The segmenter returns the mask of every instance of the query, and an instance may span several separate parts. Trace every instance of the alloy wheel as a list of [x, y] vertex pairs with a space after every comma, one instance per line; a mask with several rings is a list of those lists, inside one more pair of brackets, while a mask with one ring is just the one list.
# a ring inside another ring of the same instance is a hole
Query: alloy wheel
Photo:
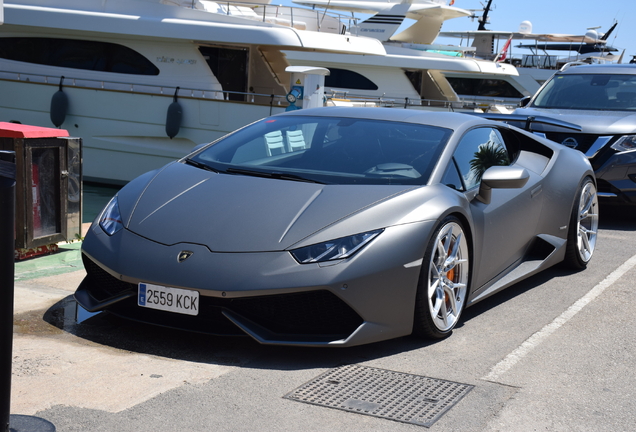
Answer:
[[467, 290], [469, 273], [468, 248], [464, 233], [461, 226], [455, 222], [450, 222], [442, 226], [434, 240], [433, 249], [430, 259], [428, 274], [428, 309], [434, 325], [441, 332], [448, 332], [456, 325], [464, 305]]

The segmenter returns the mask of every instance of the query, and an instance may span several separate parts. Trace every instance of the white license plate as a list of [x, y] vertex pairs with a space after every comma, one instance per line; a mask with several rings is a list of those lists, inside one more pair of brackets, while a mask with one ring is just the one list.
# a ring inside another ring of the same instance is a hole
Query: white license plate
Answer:
[[199, 309], [199, 291], [194, 291], [167, 287], [144, 283], [139, 283], [138, 288], [138, 305], [144, 307], [172, 312], [190, 315], [198, 315]]

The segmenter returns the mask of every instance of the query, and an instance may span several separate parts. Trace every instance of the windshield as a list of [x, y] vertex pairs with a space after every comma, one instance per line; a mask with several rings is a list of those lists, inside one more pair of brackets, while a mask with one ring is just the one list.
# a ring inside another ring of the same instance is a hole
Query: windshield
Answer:
[[432, 126], [408, 123], [349, 118], [296, 116], [282, 116], [268, 118], [235, 132], [189, 158], [186, 162], [223, 173], [238, 175], [251, 175], [299, 181], [309, 181], [328, 184], [426, 184], [434, 167], [452, 131], [448, 129]]
[[548, 108], [599, 110], [636, 111], [636, 75], [588, 74], [566, 74], [562, 75], [555, 75], [539, 93], [533, 103], [533, 107]]

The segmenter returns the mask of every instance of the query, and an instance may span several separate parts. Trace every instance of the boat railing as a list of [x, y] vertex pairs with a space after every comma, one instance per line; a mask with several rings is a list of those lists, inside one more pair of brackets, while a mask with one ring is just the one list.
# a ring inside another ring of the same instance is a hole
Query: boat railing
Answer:
[[[62, 87], [97, 89], [138, 94], [159, 95], [170, 97], [198, 99], [245, 103], [270, 106], [270, 115], [274, 106], [287, 107], [287, 102], [285, 96], [280, 94], [230, 91], [219, 89], [203, 89], [155, 84], [96, 80], [74, 77], [65, 77], [37, 74], [6, 71], [0, 70], [0, 79], [18, 81], [56, 86], [62, 82]], [[467, 111], [472, 110], [491, 111], [496, 107], [504, 107], [509, 110], [515, 108], [517, 103], [502, 99], [481, 99], [477, 97], [463, 97], [456, 101], [415, 98], [398, 98], [385, 95], [378, 97], [374, 97], [352, 94], [346, 91], [331, 90], [325, 94], [327, 105], [335, 105], [424, 109], [454, 111]]]
[[558, 58], [556, 55], [534, 54], [524, 54], [522, 57], [520, 66], [528, 68], [553, 69], [557, 69], [557, 62]]
[[188, 98], [252, 103], [272, 106], [286, 104], [285, 95], [266, 93], [243, 92], [218, 89], [205, 89], [155, 84], [99, 80], [74, 77], [66, 77], [47, 75], [7, 71], [0, 70], [0, 79], [59, 86], [61, 81], [63, 87], [86, 88], [143, 94], [173, 96]]
[[311, 9], [302, 7], [235, 1], [219, 1], [201, 0], [192, 2], [191, 7], [209, 12], [248, 19], [295, 28], [295, 29], [343, 34], [347, 32], [357, 35], [357, 25], [358, 19], [351, 15], [342, 14], [324, 9]]
[[418, 98], [393, 98], [389, 96], [373, 97], [350, 94], [349, 92], [332, 90], [327, 97], [327, 105], [348, 106], [379, 107], [425, 109], [451, 111], [474, 111], [491, 112], [496, 111], [501, 112], [514, 109], [518, 106], [518, 102], [509, 101], [511, 100], [471, 97], [462, 97], [458, 100], [453, 101]]
[[570, 56], [560, 56], [544, 54], [525, 54], [520, 58], [514, 58], [509, 62], [516, 67], [542, 69], [553, 70], [557, 70], [561, 69], [563, 65], [572, 62], [578, 62], [590, 64], [598, 64], [613, 63], [617, 62], [616, 57], [610, 53], [598, 56], [577, 54]]

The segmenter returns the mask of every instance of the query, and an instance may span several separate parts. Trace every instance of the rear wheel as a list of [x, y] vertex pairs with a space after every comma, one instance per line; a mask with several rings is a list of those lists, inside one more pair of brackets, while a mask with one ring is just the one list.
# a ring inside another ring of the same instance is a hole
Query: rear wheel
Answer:
[[443, 338], [449, 335], [457, 323], [465, 304], [468, 289], [469, 271], [469, 254], [467, 240], [461, 223], [456, 217], [450, 216], [443, 220], [435, 232], [427, 248], [422, 265], [416, 300], [414, 328], [414, 333], [420, 336], [431, 338]]
[[574, 269], [581, 269], [585, 268], [591, 259], [595, 249], [598, 227], [598, 200], [596, 188], [591, 178], [587, 177], [583, 181], [577, 195], [572, 211], [568, 233], [566, 252], [564, 263], [566, 266]]

